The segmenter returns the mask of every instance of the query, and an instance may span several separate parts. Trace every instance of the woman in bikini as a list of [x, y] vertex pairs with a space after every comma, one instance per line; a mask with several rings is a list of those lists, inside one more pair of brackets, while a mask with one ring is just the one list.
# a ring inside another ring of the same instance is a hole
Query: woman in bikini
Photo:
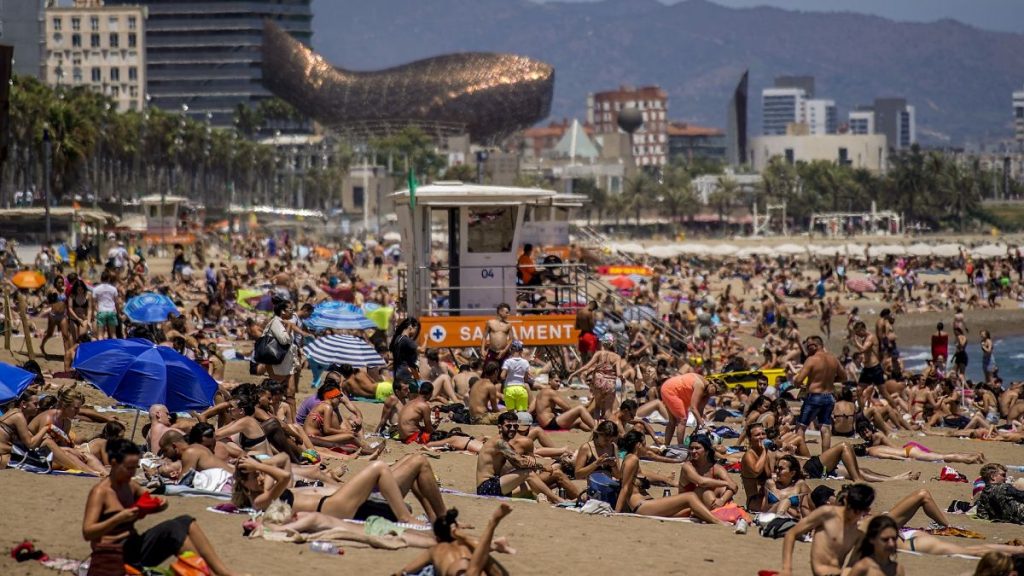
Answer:
[[765, 485], [770, 477], [775, 465], [775, 456], [768, 447], [774, 445], [769, 443], [764, 425], [756, 422], [747, 429], [749, 445], [741, 461], [741, 478], [746, 498], [746, 507], [750, 510], [762, 510], [765, 506]]
[[[47, 325], [44, 335], [40, 343], [40, 351], [45, 356], [45, 346], [48, 340], [57, 332], [65, 349], [69, 347], [73, 341], [69, 340], [67, 316], [67, 305], [66, 301], [62, 299], [63, 292], [49, 292], [46, 296], [47, 307], [46, 311]], [[59, 279], [61, 288], [63, 288], [63, 278], [59, 277], [54, 281], [55, 285]]]
[[236, 468], [232, 499], [236, 506], [265, 510], [275, 499], [289, 504], [294, 512], [318, 512], [342, 519], [351, 519], [376, 489], [385, 499], [398, 522], [419, 523], [404, 502], [404, 497], [411, 490], [420, 502], [429, 518], [436, 518], [446, 510], [433, 470], [425, 457], [418, 454], [409, 454], [390, 466], [381, 461], [374, 461], [337, 489], [328, 491], [313, 488], [292, 490], [293, 476], [286, 460], [262, 463], [252, 458], [242, 459]]
[[84, 282], [77, 279], [72, 285], [70, 295], [68, 299], [68, 318], [69, 338], [71, 342], [77, 342], [81, 334], [89, 332], [92, 325], [93, 309], [92, 297]]
[[15, 406], [0, 417], [0, 470], [5, 469], [11, 460], [12, 451], [16, 444], [23, 450], [34, 449], [41, 445], [48, 432], [48, 428], [43, 428], [34, 434], [29, 430], [29, 423], [34, 419], [38, 412], [37, 398], [34, 394], [24, 393], [15, 402], [8, 404], [8, 408]]
[[711, 440], [707, 435], [701, 434], [692, 436], [689, 448], [689, 460], [683, 463], [680, 472], [678, 487], [679, 493], [695, 493], [709, 509], [715, 509], [730, 503], [738, 491], [738, 487], [723, 466], [716, 463], [716, 456]]
[[774, 471], [774, 476], [765, 483], [766, 494], [765, 503], [767, 507], [763, 511], [791, 517], [798, 520], [810, 511], [809, 501], [810, 489], [803, 476], [799, 461], [791, 455], [783, 455], [778, 459]]
[[607, 334], [601, 338], [601, 350], [595, 353], [589, 362], [565, 378], [566, 382], [571, 382], [574, 377], [578, 375], [582, 378], [586, 374], [591, 374], [590, 387], [593, 397], [589, 406], [591, 414], [597, 419], [602, 419], [614, 410], [616, 380], [621, 377], [621, 370], [622, 358], [614, 350], [614, 338]]
[[510, 505], [502, 502], [489, 520], [483, 535], [478, 541], [463, 534], [457, 523], [458, 510], [448, 510], [446, 514], [434, 521], [433, 529], [437, 544], [403, 567], [401, 574], [418, 573], [429, 565], [433, 566], [435, 574], [439, 576], [478, 576], [482, 575], [497, 576], [509, 573], [490, 554], [494, 538], [494, 532], [499, 522], [513, 510]]
[[833, 410], [833, 419], [832, 434], [836, 436], [847, 437], [852, 437], [856, 434], [855, 427], [855, 417], [857, 413], [855, 402], [854, 388], [845, 386], [839, 392], [838, 397]]
[[118, 438], [123, 438], [126, 429], [124, 425], [116, 420], [105, 424], [102, 430], [94, 437], [84, 444], [78, 446], [78, 449], [84, 454], [90, 455], [102, 463], [104, 467], [109, 468], [110, 464], [106, 451], [106, 447], [109, 441]]
[[52, 452], [55, 468], [67, 470], [81, 470], [105, 476], [107, 472], [102, 463], [93, 456], [83, 454], [75, 449], [75, 435], [72, 429], [76, 421], [85, 399], [83, 394], [71, 385], [58, 391], [56, 408], [38, 413], [29, 424], [29, 431], [34, 436], [44, 430], [48, 431], [41, 444]]
[[578, 449], [575, 458], [575, 479], [580, 480], [586, 480], [592, 473], [600, 471], [617, 478], [619, 472], [616, 442], [618, 435], [618, 429], [615, 423], [606, 420], [598, 424], [590, 440]]
[[275, 454], [259, 422], [254, 417], [256, 410], [256, 401], [248, 396], [240, 396], [229, 401], [230, 406], [229, 417], [233, 417], [232, 421], [216, 430], [215, 439], [222, 440], [230, 438], [246, 453], [251, 453], [271, 455]]
[[710, 524], [729, 525], [713, 515], [697, 495], [691, 492], [656, 499], [648, 494], [649, 481], [640, 475], [640, 462], [639, 451], [644, 439], [643, 434], [637, 431], [630, 431], [619, 440], [619, 448], [626, 453], [619, 470], [621, 487], [614, 511], [648, 516], [673, 518], [692, 516]]
[[343, 402], [343, 395], [337, 383], [329, 382], [317, 389], [316, 395], [320, 402], [309, 414], [304, 423], [304, 430], [313, 444], [320, 447], [344, 449], [349, 447], [349, 451], [361, 451], [369, 455], [373, 450], [364, 443], [357, 431], [347, 421], [343, 421], [337, 407]]
[[864, 448], [867, 455], [876, 458], [898, 460], [914, 460], [926, 462], [942, 462], [973, 464], [980, 464], [985, 462], [985, 457], [983, 453], [976, 452], [966, 453], [937, 453], [914, 441], [908, 442], [901, 447], [896, 445], [883, 433], [874, 428], [869, 421], [863, 420], [857, 424], [857, 433], [868, 443]]

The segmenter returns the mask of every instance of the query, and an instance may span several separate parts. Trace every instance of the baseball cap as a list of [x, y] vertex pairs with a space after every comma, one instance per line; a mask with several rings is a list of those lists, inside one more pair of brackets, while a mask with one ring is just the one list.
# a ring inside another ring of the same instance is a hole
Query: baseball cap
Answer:
[[528, 412], [524, 411], [519, 411], [521, 412], [517, 412], [518, 425], [523, 426], [533, 426], [533, 419], [532, 415]]

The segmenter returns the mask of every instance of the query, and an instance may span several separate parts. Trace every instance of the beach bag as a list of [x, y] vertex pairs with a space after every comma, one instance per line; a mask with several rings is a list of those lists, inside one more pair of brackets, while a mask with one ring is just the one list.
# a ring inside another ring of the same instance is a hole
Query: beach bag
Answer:
[[283, 362], [291, 344], [282, 345], [270, 332], [268, 324], [268, 328], [260, 338], [256, 340], [253, 352], [253, 361], [260, 364], [278, 365]]
[[784, 537], [786, 533], [794, 527], [797, 522], [795, 519], [787, 517], [777, 517], [772, 520], [760, 528], [760, 534], [765, 537], [776, 539]]
[[588, 478], [587, 493], [590, 498], [600, 500], [614, 506], [616, 505], [621, 487], [620, 482], [607, 474], [602, 472], [593, 472]]

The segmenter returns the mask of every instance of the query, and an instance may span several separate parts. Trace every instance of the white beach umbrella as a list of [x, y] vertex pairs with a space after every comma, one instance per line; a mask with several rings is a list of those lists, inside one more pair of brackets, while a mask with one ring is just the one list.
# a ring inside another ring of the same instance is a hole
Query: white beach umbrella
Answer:
[[646, 254], [652, 257], [660, 259], [673, 258], [681, 254], [680, 246], [676, 245], [660, 245], [650, 247], [646, 250]]
[[751, 246], [743, 248], [736, 252], [735, 256], [741, 258], [748, 258], [754, 256], [770, 256], [774, 254], [772, 247], [761, 245], [756, 246]]
[[709, 250], [709, 246], [699, 243], [685, 243], [677, 245], [681, 254], [706, 254]]
[[949, 258], [958, 256], [962, 247], [960, 244], [954, 243], [947, 243], [943, 244], [940, 244], [932, 248], [932, 254], [939, 257]]
[[805, 255], [807, 252], [807, 246], [802, 246], [791, 243], [786, 243], [774, 247], [773, 251], [775, 254], [790, 255]]
[[720, 256], [729, 256], [734, 254], [739, 250], [736, 246], [729, 244], [719, 244], [710, 247], [708, 251], [711, 255]]
[[930, 256], [933, 254], [934, 247], [924, 243], [916, 243], [909, 246], [906, 251], [909, 255], [921, 257]]
[[641, 245], [637, 243], [611, 243], [609, 246], [612, 251], [630, 254], [641, 254], [645, 253], [645, 248]]
[[884, 256], [900, 256], [906, 254], [906, 249], [903, 245], [887, 244], [886, 245], [872, 246], [871, 251], [872, 256], [876, 255], [876, 254]]
[[1005, 257], [1007, 254], [1007, 246], [1003, 244], [987, 244], [975, 248], [971, 250], [971, 254], [977, 257], [984, 258]]

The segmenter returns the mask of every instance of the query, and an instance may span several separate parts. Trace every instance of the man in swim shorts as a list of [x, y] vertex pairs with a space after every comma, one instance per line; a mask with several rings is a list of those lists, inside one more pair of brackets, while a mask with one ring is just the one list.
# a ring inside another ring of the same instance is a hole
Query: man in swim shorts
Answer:
[[[538, 475], [538, 471], [552, 472], [552, 467], [539, 463], [537, 457], [520, 454], [510, 443], [518, 435], [518, 415], [514, 412], [504, 412], [498, 418], [499, 435], [489, 438], [478, 454], [476, 473], [477, 488], [476, 493], [481, 496], [508, 496], [519, 486], [525, 482], [532, 493], [545, 495], [551, 502], [556, 503], [562, 501], [544, 482]], [[502, 473], [507, 463], [513, 469], [509, 472]]]
[[418, 395], [413, 398], [400, 409], [398, 418], [399, 436], [405, 444], [428, 444], [433, 430], [429, 400], [433, 393], [433, 383], [424, 380], [419, 386]]
[[529, 395], [528, 386], [534, 382], [529, 372], [530, 366], [529, 361], [522, 357], [523, 343], [518, 340], [513, 340], [509, 349], [510, 356], [502, 363], [501, 376], [504, 382], [504, 400], [506, 409], [514, 411], [528, 411]]
[[831, 448], [832, 413], [835, 405], [834, 388], [835, 381], [842, 382], [844, 372], [837, 358], [825, 349], [823, 340], [817, 336], [810, 336], [805, 341], [804, 345], [808, 358], [792, 381], [800, 387], [806, 380], [808, 393], [803, 403], [797, 420], [799, 432], [802, 436], [813, 421], [820, 427], [822, 452]]

